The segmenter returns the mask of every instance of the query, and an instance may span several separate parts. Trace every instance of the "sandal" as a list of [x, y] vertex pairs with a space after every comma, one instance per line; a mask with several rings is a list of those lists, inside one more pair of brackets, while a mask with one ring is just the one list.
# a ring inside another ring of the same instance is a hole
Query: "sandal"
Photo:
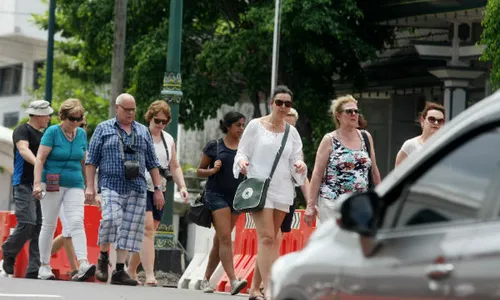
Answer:
[[264, 296], [260, 296], [260, 295], [258, 296], [253, 296], [249, 297], [249, 300], [265, 300]]

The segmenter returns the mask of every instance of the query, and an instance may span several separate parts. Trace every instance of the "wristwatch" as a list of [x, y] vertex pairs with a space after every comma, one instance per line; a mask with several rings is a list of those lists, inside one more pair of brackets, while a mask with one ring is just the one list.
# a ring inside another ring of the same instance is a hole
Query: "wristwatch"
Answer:
[[157, 190], [162, 191], [163, 190], [163, 186], [161, 185], [156, 185], [158, 186], [154, 186], [154, 190], [156, 191]]

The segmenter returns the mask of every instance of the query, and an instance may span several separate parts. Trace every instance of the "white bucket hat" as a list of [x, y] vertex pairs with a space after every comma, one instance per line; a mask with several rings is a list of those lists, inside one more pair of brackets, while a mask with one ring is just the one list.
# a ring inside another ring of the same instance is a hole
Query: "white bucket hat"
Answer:
[[51, 115], [54, 111], [50, 106], [49, 102], [45, 100], [38, 100], [30, 102], [28, 109], [24, 112], [29, 115], [46, 116]]

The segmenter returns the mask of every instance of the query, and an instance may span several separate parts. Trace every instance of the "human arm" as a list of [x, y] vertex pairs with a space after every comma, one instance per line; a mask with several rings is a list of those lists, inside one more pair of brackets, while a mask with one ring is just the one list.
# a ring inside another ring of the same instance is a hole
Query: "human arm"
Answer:
[[403, 162], [407, 157], [407, 155], [404, 151], [400, 150], [397, 155], [396, 158], [395, 162], [395, 166], [397, 166]]
[[332, 150], [332, 137], [328, 134], [323, 137], [323, 138], [318, 148], [316, 155], [315, 163], [310, 182], [309, 187], [308, 198], [309, 196], [307, 207], [314, 207], [317, 205], [317, 201], [319, 190], [319, 188], [324, 176], [328, 162], [329, 157]]
[[366, 133], [368, 136], [371, 146], [370, 153], [371, 151], [370, 156], [372, 163], [371, 171], [374, 185], [376, 186], [381, 182], [381, 178], [378, 167], [376, 161], [375, 148], [372, 136], [371, 135], [367, 130]]
[[179, 188], [180, 193], [182, 198], [184, 202], [187, 202], [189, 198], [189, 194], [187, 190], [183, 174], [182, 169], [178, 161], [176, 156], [175, 143], [172, 146], [172, 157], [169, 164], [172, 177], [174, 181]]
[[42, 171], [45, 164], [46, 160], [50, 153], [53, 147], [49, 147], [44, 145], [40, 145], [37, 154], [34, 167], [34, 174], [33, 193], [32, 193], [34, 197], [40, 200], [41, 198], [42, 188], [41, 183]]
[[238, 150], [235, 156], [233, 166], [233, 172], [234, 178], [238, 179], [240, 173], [246, 176], [249, 163], [250, 159], [251, 159], [258, 136], [259, 125], [260, 119], [252, 119], [248, 124], [243, 133], [238, 145]]
[[206, 178], [215, 174], [221, 169], [222, 163], [220, 160], [215, 160], [213, 168], [209, 168], [213, 159], [217, 158], [217, 146], [218, 140], [214, 140], [207, 143], [202, 152], [202, 157], [201, 155], [200, 163], [197, 170], [197, 176], [204, 178]]
[[302, 185], [304, 184], [307, 172], [307, 166], [303, 160], [303, 156], [302, 143], [300, 135], [294, 127], [290, 127], [290, 132], [289, 139], [291, 139], [292, 147], [292, 153], [289, 160], [290, 165], [291, 169], [291, 173], [293, 178], [298, 185]]

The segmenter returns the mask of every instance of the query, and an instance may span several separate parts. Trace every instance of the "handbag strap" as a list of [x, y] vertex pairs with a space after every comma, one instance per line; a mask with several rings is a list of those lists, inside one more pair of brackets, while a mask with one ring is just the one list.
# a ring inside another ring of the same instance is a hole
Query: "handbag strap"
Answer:
[[281, 146], [277, 154], [276, 155], [271, 171], [269, 178], [269, 180], [271, 180], [276, 169], [281, 156], [286, 144], [290, 128], [290, 125], [287, 123], [286, 125], [284, 134], [281, 142]]
[[371, 144], [367, 135], [366, 131], [364, 130], [361, 131], [361, 132], [365, 145], [366, 148], [368, 153], [369, 158], [371, 158]]
[[[122, 160], [125, 161], [124, 147], [124, 143], [123, 138], [119, 131], [122, 130], [117, 126], [115, 126], [115, 128], [117, 135], [119, 139], [119, 147], [121, 152]], [[135, 133], [132, 127], [131, 145], [134, 145], [135, 143]]]
[[167, 159], [168, 163], [170, 163], [170, 158], [168, 148], [166, 141], [164, 137], [163, 130], [161, 133], [161, 138], [166, 151]]

